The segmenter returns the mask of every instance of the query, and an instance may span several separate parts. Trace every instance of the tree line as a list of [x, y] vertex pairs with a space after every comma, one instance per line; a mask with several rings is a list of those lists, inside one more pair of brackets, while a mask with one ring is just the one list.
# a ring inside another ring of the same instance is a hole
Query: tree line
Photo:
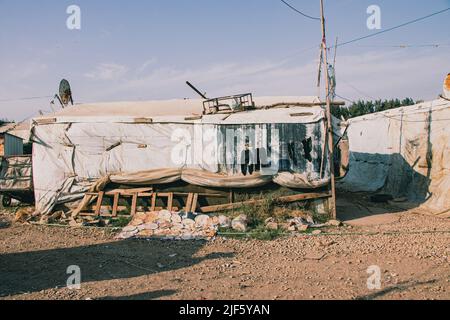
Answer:
[[413, 105], [422, 101], [415, 101], [411, 98], [406, 98], [402, 100], [398, 99], [382, 100], [368, 101], [358, 100], [357, 102], [353, 102], [350, 106], [338, 106], [332, 107], [332, 115], [340, 119], [342, 118], [347, 119], [387, 110], [407, 106]]

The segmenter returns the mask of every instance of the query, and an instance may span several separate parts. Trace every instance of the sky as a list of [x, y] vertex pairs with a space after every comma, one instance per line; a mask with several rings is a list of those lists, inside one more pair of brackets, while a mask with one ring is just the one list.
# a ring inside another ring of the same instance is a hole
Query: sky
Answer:
[[[0, 118], [19, 121], [35, 116], [39, 111], [50, 112], [50, 97], [58, 92], [59, 82], [63, 77], [70, 81], [75, 103], [183, 98], [197, 98], [196, 94], [184, 84], [188, 79], [210, 97], [250, 92], [257, 96], [274, 95], [317, 95], [317, 69], [321, 34], [320, 21], [305, 18], [287, 7], [278, 0], [81, 0], [77, 1], [53, 0], [0, 0]], [[450, 69], [450, 35], [449, 31], [450, 10], [423, 21], [337, 48], [336, 57], [336, 93], [350, 100], [395, 98], [432, 99], [441, 94], [443, 81]], [[325, 10], [328, 44], [333, 45], [337, 37], [339, 43], [370, 34], [450, 7], [450, 0], [409, 1], [403, 0], [325, 0]], [[311, 16], [320, 17], [319, 0], [286, 0], [293, 6]], [[69, 5], [77, 5], [81, 10], [81, 30], [69, 30], [65, 22], [69, 17], [66, 11]], [[369, 30], [366, 22], [369, 17], [366, 9], [371, 5], [378, 5], [381, 10], [381, 30]], [[440, 47], [420, 46], [439, 43]], [[405, 48], [395, 47], [403, 44], [414, 46]], [[330, 61], [335, 53], [331, 50]]]

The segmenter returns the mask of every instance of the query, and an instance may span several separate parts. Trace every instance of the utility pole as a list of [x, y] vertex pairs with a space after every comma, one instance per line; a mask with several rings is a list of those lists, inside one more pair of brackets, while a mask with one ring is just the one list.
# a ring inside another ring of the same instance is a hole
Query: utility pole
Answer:
[[325, 76], [326, 80], [325, 84], [326, 100], [326, 112], [327, 124], [328, 146], [328, 151], [330, 164], [331, 186], [331, 200], [330, 207], [332, 215], [335, 220], [336, 216], [336, 200], [335, 179], [334, 164], [333, 135], [333, 131], [331, 109], [330, 91], [329, 76], [329, 72], [327, 60], [326, 28], [325, 24], [323, 0], [320, 0], [321, 10], [322, 41], [322, 45], [321, 43], [325, 69]]

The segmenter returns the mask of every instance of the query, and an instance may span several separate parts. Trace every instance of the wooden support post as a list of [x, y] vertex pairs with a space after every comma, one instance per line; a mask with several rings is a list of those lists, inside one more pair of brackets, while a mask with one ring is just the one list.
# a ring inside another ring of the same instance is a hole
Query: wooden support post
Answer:
[[167, 209], [168, 211], [172, 211], [173, 205], [173, 198], [174, 194], [173, 193], [169, 193], [168, 196], [168, 204]]
[[138, 197], [138, 193], [134, 193], [132, 196], [131, 213], [130, 211], [131, 216], [134, 216], [136, 214], [137, 202]]
[[196, 192], [193, 196], [191, 208], [191, 210], [189, 211], [194, 212], [195, 212], [197, 207], [198, 198], [198, 194]]
[[104, 192], [102, 191], [101, 190], [98, 194], [97, 202], [95, 212], [95, 216], [100, 216], [101, 212], [101, 207], [103, 200]]
[[118, 207], [120, 194], [118, 192], [114, 194], [113, 203], [112, 211], [112, 215], [113, 217], [117, 217], [118, 213]]
[[153, 193], [151, 201], [151, 211], [155, 211], [156, 203], [157, 195], [156, 191], [155, 193]]
[[329, 81], [329, 72], [327, 58], [326, 28], [325, 23], [324, 13], [323, 0], [320, 1], [321, 9], [321, 15], [322, 37], [322, 48], [324, 61], [326, 82], [326, 107], [327, 123], [328, 145], [328, 151], [330, 164], [331, 184], [330, 182], [331, 192], [330, 206], [332, 217], [336, 219], [336, 197], [335, 184], [334, 161], [334, 151], [332, 119], [331, 110], [330, 84]]
[[185, 212], [190, 212], [192, 206], [193, 194], [194, 193], [189, 193], [187, 197], [187, 199], [185, 205]]

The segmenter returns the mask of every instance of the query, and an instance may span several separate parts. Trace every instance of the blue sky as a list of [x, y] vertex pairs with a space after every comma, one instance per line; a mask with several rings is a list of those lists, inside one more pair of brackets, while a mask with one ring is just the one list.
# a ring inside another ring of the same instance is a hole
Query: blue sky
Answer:
[[[0, 118], [20, 120], [36, 114], [40, 110], [49, 110], [49, 98], [21, 101], [5, 101], [24, 97], [47, 96], [56, 94], [60, 78], [66, 78], [71, 82], [76, 102], [165, 99], [196, 96], [184, 83], [188, 79], [212, 96], [252, 91], [255, 95], [316, 95], [318, 47], [320, 40], [320, 22], [301, 17], [277, 0], [189, 0], [108, 1], [104, 0], [50, 1], [0, 0]], [[337, 54], [337, 93], [350, 99], [385, 98], [410, 96], [417, 99], [432, 99], [441, 92], [443, 79], [450, 70], [450, 34], [448, 30], [450, 11], [424, 21], [339, 48]], [[380, 5], [383, 29], [450, 7], [450, 0], [411, 1], [401, 0], [325, 0], [329, 45], [333, 44], [336, 36], [342, 41], [373, 33], [366, 25], [368, 5]], [[69, 30], [66, 26], [66, 8], [74, 3], [81, 8], [81, 30]], [[319, 16], [319, 0], [288, 0], [291, 4], [310, 15]], [[396, 48], [387, 46], [400, 44], [444, 44], [437, 48], [429, 47]]]

